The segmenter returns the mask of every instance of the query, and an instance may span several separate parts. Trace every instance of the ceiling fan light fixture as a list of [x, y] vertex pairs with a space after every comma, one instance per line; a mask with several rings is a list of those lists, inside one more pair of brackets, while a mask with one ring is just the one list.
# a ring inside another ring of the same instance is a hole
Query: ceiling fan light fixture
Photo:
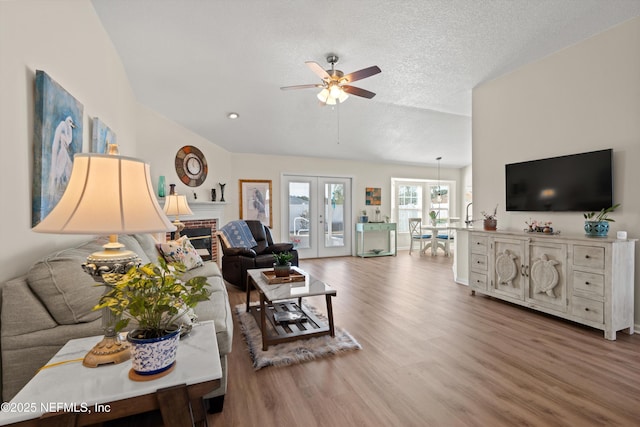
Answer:
[[342, 90], [337, 84], [331, 84], [329, 91], [332, 98], [339, 98], [340, 94], [341, 94]]
[[343, 103], [349, 96], [345, 91], [341, 89], [340, 91], [340, 95], [338, 97], [338, 101], [341, 103]]
[[330, 93], [328, 89], [327, 88], [323, 88], [317, 95], [317, 97], [321, 102], [326, 103], [327, 103], [330, 97]]

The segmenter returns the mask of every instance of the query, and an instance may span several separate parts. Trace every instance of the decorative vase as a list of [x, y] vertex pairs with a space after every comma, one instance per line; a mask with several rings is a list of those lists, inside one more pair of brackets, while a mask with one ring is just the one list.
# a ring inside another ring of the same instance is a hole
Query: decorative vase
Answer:
[[175, 362], [181, 329], [176, 326], [174, 330], [161, 337], [155, 338], [136, 338], [141, 334], [141, 330], [134, 330], [128, 333], [127, 340], [131, 345], [131, 352], [132, 368], [135, 373], [142, 376], [147, 376], [159, 374], [171, 368]]
[[368, 216], [364, 215], [363, 215], [361, 216], [360, 216], [358, 221], [361, 223], [368, 223]]
[[159, 176], [158, 187], [158, 197], [165, 197], [166, 193], [165, 192], [165, 176]]
[[169, 194], [172, 195], [176, 194], [175, 193], [175, 188], [176, 184], [170, 184], [169, 187], [170, 185], [170, 190]]
[[290, 274], [291, 264], [289, 261], [286, 265], [275, 264], [273, 265], [276, 278], [277, 277], [289, 277]]
[[221, 193], [220, 202], [225, 202], [224, 195], [224, 190], [226, 183], [219, 183], [220, 189], [221, 189]]
[[485, 219], [483, 222], [484, 230], [489, 231], [496, 231], [497, 227], [497, 220], [495, 219]]
[[609, 221], [585, 221], [584, 228], [586, 235], [590, 237], [607, 237], [609, 229]]
[[211, 199], [214, 203], [216, 200], [216, 189], [211, 189]]

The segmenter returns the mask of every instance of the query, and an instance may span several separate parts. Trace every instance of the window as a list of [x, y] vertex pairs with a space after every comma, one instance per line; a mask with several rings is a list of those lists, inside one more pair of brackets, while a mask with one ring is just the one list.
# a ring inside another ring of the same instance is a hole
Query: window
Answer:
[[398, 233], [409, 232], [408, 222], [409, 218], [419, 217], [424, 219], [429, 218], [429, 211], [436, 211], [438, 222], [447, 222], [450, 216], [451, 204], [451, 188], [452, 186], [450, 182], [442, 182], [438, 186], [438, 182], [430, 180], [405, 180], [392, 178], [393, 200], [392, 215], [397, 224]]

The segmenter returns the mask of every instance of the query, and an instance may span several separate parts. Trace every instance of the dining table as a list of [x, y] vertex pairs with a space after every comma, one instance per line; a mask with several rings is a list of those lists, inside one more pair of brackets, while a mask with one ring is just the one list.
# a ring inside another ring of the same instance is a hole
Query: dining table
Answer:
[[430, 241], [422, 248], [422, 253], [426, 253], [427, 249], [431, 249], [431, 255], [436, 257], [438, 247], [441, 247], [445, 253], [445, 257], [450, 255], [450, 250], [449, 246], [442, 240], [438, 241], [438, 235], [447, 234], [451, 233], [451, 231], [459, 227], [450, 223], [445, 224], [438, 224], [434, 225], [422, 224], [421, 227], [421, 231], [431, 235]]

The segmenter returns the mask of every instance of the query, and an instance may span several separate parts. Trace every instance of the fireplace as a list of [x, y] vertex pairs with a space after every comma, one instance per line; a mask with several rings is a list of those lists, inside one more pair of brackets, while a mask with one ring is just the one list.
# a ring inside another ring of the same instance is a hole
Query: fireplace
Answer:
[[[217, 219], [213, 219], [209, 220], [200, 220], [182, 221], [185, 225], [185, 227], [180, 234], [187, 237], [205, 262], [210, 260], [217, 261], [217, 246], [215, 238], [215, 234], [217, 230]], [[171, 234], [167, 233], [167, 239], [171, 239]]]

